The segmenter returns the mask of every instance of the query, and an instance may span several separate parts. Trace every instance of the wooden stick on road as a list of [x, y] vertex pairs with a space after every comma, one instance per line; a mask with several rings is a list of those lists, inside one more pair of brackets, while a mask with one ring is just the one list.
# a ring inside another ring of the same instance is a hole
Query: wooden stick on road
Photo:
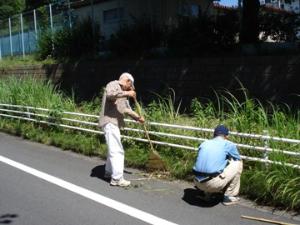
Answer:
[[252, 220], [260, 221], [263, 222], [275, 224], [280, 225], [296, 225], [298, 224], [293, 224], [280, 221], [271, 220], [263, 218], [256, 217], [246, 216], [242, 215], [241, 218]]

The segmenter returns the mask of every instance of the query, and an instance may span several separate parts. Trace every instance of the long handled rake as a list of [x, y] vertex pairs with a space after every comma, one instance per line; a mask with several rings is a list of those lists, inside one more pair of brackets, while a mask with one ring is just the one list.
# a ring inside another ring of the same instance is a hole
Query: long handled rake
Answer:
[[[166, 170], [166, 166], [164, 162], [161, 158], [159, 154], [154, 148], [151, 140], [145, 123], [143, 123], [143, 127], [144, 131], [149, 143], [150, 147], [150, 149], [148, 161], [146, 165], [146, 168], [149, 170], [160, 170], [164, 171]], [[134, 99], [134, 100], [137, 112], [140, 115], [138, 116], [142, 116], [142, 112], [140, 104], [139, 104], [135, 98]]]

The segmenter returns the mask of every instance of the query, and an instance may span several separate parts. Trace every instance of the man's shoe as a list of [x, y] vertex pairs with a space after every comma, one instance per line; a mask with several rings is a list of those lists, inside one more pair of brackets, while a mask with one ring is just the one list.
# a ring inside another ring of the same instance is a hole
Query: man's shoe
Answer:
[[228, 196], [224, 195], [223, 202], [223, 204], [227, 206], [230, 205], [237, 204], [239, 202], [240, 198], [232, 196]]
[[113, 186], [127, 187], [128, 186], [132, 183], [131, 182], [126, 180], [123, 178], [122, 178], [118, 180], [112, 179], [111, 180], [110, 185]]

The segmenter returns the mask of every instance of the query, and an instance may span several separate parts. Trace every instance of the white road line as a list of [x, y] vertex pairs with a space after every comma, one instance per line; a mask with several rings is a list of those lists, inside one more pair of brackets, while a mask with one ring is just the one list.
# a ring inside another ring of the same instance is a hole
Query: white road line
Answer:
[[17, 162], [5, 157], [0, 155], [0, 162], [7, 164], [39, 178], [61, 187], [77, 194], [85, 197], [106, 206], [114, 209], [120, 212], [128, 215], [143, 221], [150, 224], [161, 225], [178, 225], [171, 222], [153, 215], [122, 203], [106, 197], [84, 188], [58, 178], [25, 165]]

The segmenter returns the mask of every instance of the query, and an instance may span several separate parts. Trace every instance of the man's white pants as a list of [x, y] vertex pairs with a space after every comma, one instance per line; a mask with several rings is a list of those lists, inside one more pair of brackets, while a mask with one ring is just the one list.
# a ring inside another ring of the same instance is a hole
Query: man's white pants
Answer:
[[106, 172], [110, 173], [112, 178], [118, 180], [122, 178], [123, 177], [124, 163], [124, 150], [121, 142], [120, 129], [115, 125], [111, 123], [107, 123], [103, 128], [108, 149], [106, 164], [105, 168]]

